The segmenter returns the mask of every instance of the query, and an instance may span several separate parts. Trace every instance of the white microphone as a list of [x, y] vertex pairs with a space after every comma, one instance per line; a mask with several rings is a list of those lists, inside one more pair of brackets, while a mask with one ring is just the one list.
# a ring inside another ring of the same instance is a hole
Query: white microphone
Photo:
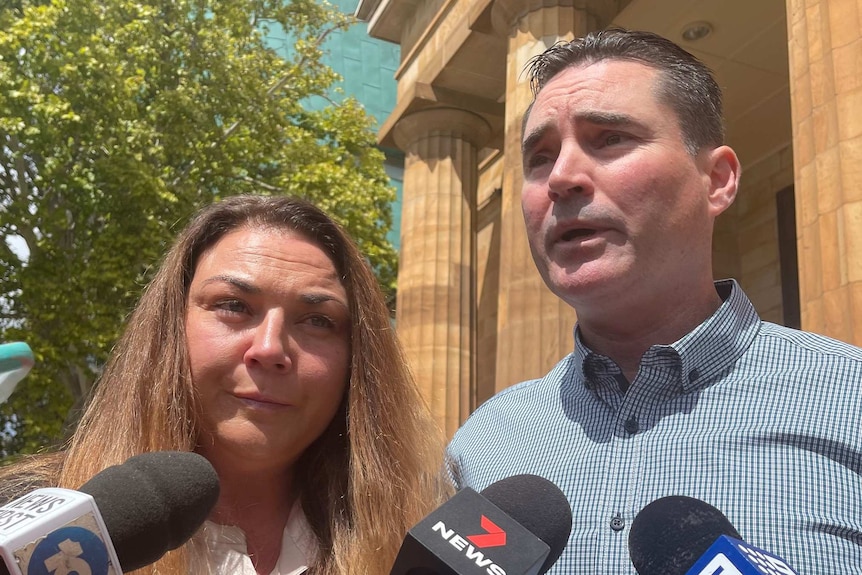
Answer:
[[168, 551], [185, 543], [204, 521], [217, 501], [219, 492], [218, 476], [207, 460], [198, 454], [187, 452], [151, 452], [132, 457], [123, 464], [107, 468], [76, 490], [57, 488], [40, 488], [0, 507], [0, 557], [8, 575], [120, 575], [157, 561]]
[[67, 489], [44, 488], [35, 491], [0, 508], [0, 553], [11, 574], [33, 574], [40, 573], [62, 575], [74, 572], [79, 575], [120, 574], [120, 564], [106, 527], [92, 495]]

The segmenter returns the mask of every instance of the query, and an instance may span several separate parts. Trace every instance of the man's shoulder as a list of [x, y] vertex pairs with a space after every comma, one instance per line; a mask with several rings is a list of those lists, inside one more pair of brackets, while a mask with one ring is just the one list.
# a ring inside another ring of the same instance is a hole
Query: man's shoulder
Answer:
[[788, 361], [815, 361], [819, 363], [835, 364], [839, 363], [851, 368], [862, 369], [862, 348], [853, 345], [846, 342], [823, 335], [787, 327], [768, 322], [763, 322], [760, 332], [760, 349], [764, 351], [775, 350], [783, 358]]
[[455, 433], [450, 444], [450, 453], [457, 453], [461, 448], [472, 449], [481, 444], [491, 444], [533, 442], [535, 434], [556, 428], [565, 417], [561, 399], [561, 386], [576, 376], [574, 353], [561, 360], [550, 372], [541, 378], [524, 381], [499, 391], [473, 411]]
[[483, 487], [498, 479], [519, 473], [527, 473], [534, 468], [536, 455], [544, 449], [549, 437], [558, 437], [567, 422], [561, 399], [561, 387], [575, 382], [577, 375], [575, 354], [570, 354], [543, 377], [521, 382], [499, 391], [476, 409], [456, 431], [447, 449], [447, 464], [452, 481], [459, 486]]
[[505, 410], [525, 403], [544, 402], [558, 396], [559, 387], [562, 381], [571, 377], [575, 368], [574, 354], [569, 354], [559, 362], [546, 374], [542, 377], [520, 382], [503, 389], [497, 392], [478, 407], [469, 418], [480, 416], [487, 411]]
[[499, 391], [489, 398], [478, 407], [476, 411], [502, 405], [508, 402], [516, 402], [542, 391], [548, 387], [549, 382], [544, 375], [543, 377], [524, 381], [514, 384]]

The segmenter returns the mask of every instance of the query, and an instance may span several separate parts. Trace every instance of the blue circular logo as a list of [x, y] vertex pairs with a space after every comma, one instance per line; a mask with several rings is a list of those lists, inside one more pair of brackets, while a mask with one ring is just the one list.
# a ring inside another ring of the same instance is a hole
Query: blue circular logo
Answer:
[[74, 526], [66, 526], [55, 530], [38, 543], [32, 553], [27, 571], [28, 575], [108, 575], [110, 561], [106, 544], [97, 534], [85, 528]]

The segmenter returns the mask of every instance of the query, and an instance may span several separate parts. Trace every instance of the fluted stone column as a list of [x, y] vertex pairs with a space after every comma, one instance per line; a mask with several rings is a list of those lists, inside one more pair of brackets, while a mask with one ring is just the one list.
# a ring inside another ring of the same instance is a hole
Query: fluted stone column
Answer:
[[466, 111], [449, 108], [436, 108], [407, 115], [396, 125], [394, 135], [397, 145], [406, 152], [401, 225], [401, 248], [398, 280], [397, 329], [423, 393], [442, 429], [450, 436], [469, 413], [471, 387], [475, 382], [473, 355], [475, 346], [474, 231], [477, 177], [477, 153], [489, 136], [490, 128], [482, 118]]
[[614, 1], [542, 0], [496, 0], [492, 14], [495, 30], [508, 37], [501, 237], [500, 290], [498, 305], [498, 350], [496, 360], [496, 388], [500, 390], [520, 381], [541, 376], [573, 348], [574, 311], [548, 290], [536, 269], [529, 249], [520, 201], [523, 178], [521, 152], [521, 131], [523, 114], [532, 100], [532, 94], [523, 70], [529, 60], [560, 40], [570, 40], [608, 23], [615, 12], [618, 3]]
[[787, 0], [787, 11], [793, 136], [794, 170], [802, 327], [862, 346], [862, 72], [862, 4], [856, 0]]

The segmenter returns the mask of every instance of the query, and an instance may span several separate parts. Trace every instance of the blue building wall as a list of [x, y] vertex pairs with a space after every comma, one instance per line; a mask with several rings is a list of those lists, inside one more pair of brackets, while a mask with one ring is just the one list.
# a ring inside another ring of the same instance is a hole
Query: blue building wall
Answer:
[[[354, 96], [375, 120], [375, 131], [389, 115], [396, 103], [397, 83], [394, 76], [400, 62], [400, 46], [369, 37], [366, 30], [367, 23], [359, 22], [344, 31], [336, 31], [328, 37], [325, 45], [326, 53], [322, 60], [343, 78], [333, 88], [342, 90], [344, 96]], [[383, 149], [386, 155], [385, 170], [397, 195], [396, 200], [392, 207], [393, 225], [388, 237], [396, 249], [400, 249], [400, 222], [404, 157], [401, 151]], [[271, 34], [268, 38], [270, 44], [282, 53], [289, 54], [292, 48], [292, 42], [284, 36]], [[331, 4], [343, 12], [350, 14], [356, 8], [357, 0], [329, 0]], [[325, 103], [312, 101], [307, 103], [312, 109]], [[333, 93], [333, 99], [340, 99], [341, 95]]]

